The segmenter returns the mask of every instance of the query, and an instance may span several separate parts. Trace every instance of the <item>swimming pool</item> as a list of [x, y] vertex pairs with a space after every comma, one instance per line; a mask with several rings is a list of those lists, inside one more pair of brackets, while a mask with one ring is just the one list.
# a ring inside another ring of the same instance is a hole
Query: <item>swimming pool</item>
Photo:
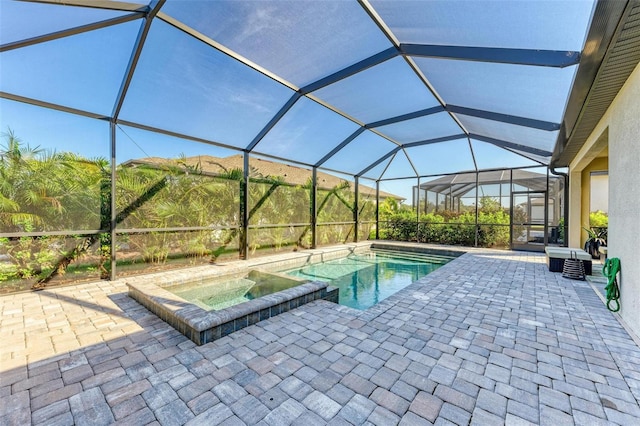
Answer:
[[[318, 300], [334, 302], [361, 309], [371, 306], [465, 252], [427, 248], [410, 244], [361, 242], [353, 245], [344, 245], [285, 254], [272, 257], [253, 259], [127, 278], [128, 295], [200, 346], [261, 321]], [[301, 277], [283, 274], [284, 269]], [[338, 288], [334, 285], [341, 285], [340, 296]]]
[[369, 308], [454, 259], [456, 257], [436, 254], [418, 253], [376, 250], [366, 253], [349, 255], [348, 257], [305, 266], [300, 268], [282, 271], [284, 273], [295, 278], [325, 282], [339, 289], [339, 303], [357, 309], [364, 310]]

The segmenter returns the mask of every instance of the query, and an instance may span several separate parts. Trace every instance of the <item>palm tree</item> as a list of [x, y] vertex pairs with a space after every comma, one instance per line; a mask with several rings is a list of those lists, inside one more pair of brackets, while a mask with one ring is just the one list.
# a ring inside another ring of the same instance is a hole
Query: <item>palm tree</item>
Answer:
[[[89, 160], [70, 153], [61, 154], [32, 147], [24, 143], [10, 129], [2, 135], [4, 142], [0, 148], [0, 231], [9, 233], [24, 232], [79, 230], [95, 230], [101, 226], [101, 194], [100, 187], [105, 175], [104, 171], [108, 162], [103, 159]], [[69, 262], [60, 260], [68, 258], [70, 251], [77, 251], [78, 245], [84, 246], [86, 242], [63, 236], [59, 237], [23, 237], [5, 241], [3, 250], [14, 263], [17, 276], [26, 278], [42, 274], [48, 275], [53, 268], [63, 272]]]

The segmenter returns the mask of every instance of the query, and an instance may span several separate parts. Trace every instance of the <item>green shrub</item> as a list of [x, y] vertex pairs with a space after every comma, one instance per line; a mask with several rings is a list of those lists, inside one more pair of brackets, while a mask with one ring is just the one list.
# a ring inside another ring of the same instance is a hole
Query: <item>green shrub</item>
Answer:
[[[385, 217], [381, 219], [380, 237], [384, 239], [453, 245], [476, 246], [476, 227], [475, 212], [464, 212], [444, 211], [436, 213], [421, 214], [417, 222], [415, 212], [391, 212], [387, 209]], [[477, 241], [480, 247], [509, 247], [509, 213], [504, 209], [489, 204], [486, 209], [480, 210], [478, 214]]]
[[589, 219], [589, 226], [592, 227], [608, 227], [608, 214], [599, 210], [594, 212], [590, 212]]

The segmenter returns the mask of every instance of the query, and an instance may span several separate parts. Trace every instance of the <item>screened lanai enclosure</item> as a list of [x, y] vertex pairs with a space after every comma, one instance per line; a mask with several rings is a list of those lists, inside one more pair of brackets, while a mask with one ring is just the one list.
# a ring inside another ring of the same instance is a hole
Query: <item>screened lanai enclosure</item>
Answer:
[[462, 173], [419, 180], [420, 184], [413, 187], [412, 209], [418, 221], [416, 226], [411, 219], [401, 215], [388, 217], [377, 224], [387, 238], [405, 240], [500, 248], [542, 251], [546, 245], [563, 245], [566, 233], [564, 217], [564, 178], [547, 174], [547, 168], [535, 167], [531, 168], [492, 170]]
[[566, 176], [551, 165], [552, 152], [570, 136], [601, 58], [601, 43], [612, 24], [606, 20], [614, 2], [572, 1], [219, 1], [1, 0], [0, 5], [0, 96], [2, 143], [0, 150], [0, 293], [85, 280], [112, 279], [134, 274], [377, 238], [399, 239], [460, 245], [532, 249], [564, 242]]

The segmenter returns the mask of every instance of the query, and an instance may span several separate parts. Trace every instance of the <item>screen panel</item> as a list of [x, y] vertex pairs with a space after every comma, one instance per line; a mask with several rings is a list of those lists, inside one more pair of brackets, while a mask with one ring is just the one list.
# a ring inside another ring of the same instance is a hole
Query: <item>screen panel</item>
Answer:
[[556, 68], [473, 61], [450, 60], [426, 58], [414, 58], [415, 62], [446, 103], [463, 107], [559, 123], [561, 120], [577, 67]]
[[256, 255], [263, 254], [284, 250], [290, 251], [302, 247], [308, 247], [311, 236], [311, 220], [310, 213], [311, 197], [310, 193], [312, 173], [309, 169], [252, 155], [249, 160], [250, 173], [249, 177], [248, 210], [248, 223], [249, 227], [248, 246], [251, 254]]
[[428, 140], [447, 136], [463, 134], [463, 130], [460, 127], [451, 117], [448, 113], [443, 112], [392, 124], [375, 128], [379, 131], [394, 140], [401, 143], [407, 143]]
[[137, 229], [214, 226], [224, 228], [238, 226], [239, 194], [243, 163], [242, 155], [206, 144], [188, 141], [119, 125], [116, 135], [117, 139], [116, 201], [118, 217], [116, 225], [118, 229]]
[[475, 140], [472, 139], [471, 142], [475, 158], [479, 169], [511, 168], [536, 165], [536, 162], [525, 157], [488, 143]]
[[318, 223], [353, 222], [354, 220], [355, 182], [353, 177], [339, 174], [333, 172], [329, 173], [318, 173], [317, 217]]
[[[581, 51], [588, 27], [594, 2], [590, 0], [560, 1], [547, 2], [543, 1], [530, 2], [526, 1], [507, 2], [501, 1], [451, 1], [445, 0], [421, 2], [416, 1], [371, 0], [371, 4], [401, 42], [458, 46], [472, 46]], [[567, 25], [566, 17], [571, 16], [571, 25]]]
[[[266, 2], [222, 1], [183, 1], [169, 0], [161, 10], [270, 71], [301, 87], [391, 47], [390, 43], [360, 6], [354, 2], [330, 2], [288, 1]], [[337, 50], [341, 55], [334, 55]]]
[[91, 280], [98, 280], [109, 276], [109, 252], [104, 250], [105, 234], [98, 231], [108, 228], [109, 212], [105, 207], [110, 199], [109, 127], [107, 123], [12, 101], [0, 99], [0, 202], [0, 285], [0, 293]]
[[19, 41], [97, 22], [128, 14], [127, 12], [85, 7], [65, 7], [64, 5], [14, 1], [2, 1], [0, 17], [0, 39], [3, 44]]
[[296, 103], [287, 113], [267, 134], [256, 146], [254, 152], [266, 154], [310, 164], [314, 164], [349, 136], [358, 128], [356, 124], [311, 100], [303, 97], [299, 99]]
[[322, 167], [339, 171], [356, 174], [392, 150], [396, 145], [384, 138], [372, 132], [365, 131], [323, 164]]
[[393, 117], [439, 105], [436, 99], [403, 58], [398, 57], [373, 67], [319, 90], [313, 93], [318, 98], [335, 106], [342, 111], [364, 123], [369, 123], [383, 119]]
[[495, 121], [462, 115], [457, 116], [470, 133], [488, 137], [534, 148], [549, 152], [553, 151], [558, 135], [559, 131], [550, 131], [542, 130]]
[[[55, 235], [43, 237], [28, 237], [12, 238], [0, 237], [0, 254], [12, 261], [3, 261], [0, 265], [0, 294], [29, 290], [41, 289], [47, 287], [104, 279], [109, 277], [109, 253], [104, 251], [104, 242], [108, 240], [108, 234], [93, 234], [87, 235], [77, 234], [75, 235]], [[74, 253], [73, 257], [69, 257], [69, 253]]]
[[410, 163], [404, 150], [400, 150], [393, 158], [390, 163], [388, 168], [385, 171], [382, 178], [386, 179], [403, 178], [408, 178], [416, 176], [416, 172], [413, 167], [411, 163]]
[[0, 183], [0, 194], [3, 206], [0, 216], [0, 232], [41, 232], [75, 230], [101, 230], [101, 203], [108, 198], [110, 175], [110, 156], [109, 125], [105, 122], [2, 99], [0, 103], [2, 114], [0, 123], [1, 129], [0, 167], [2, 171]]
[[509, 186], [511, 171], [506, 170], [502, 171], [480, 172], [478, 175], [479, 186], [478, 187], [478, 246], [483, 247], [506, 249], [510, 248], [510, 205], [511, 193]]
[[386, 159], [379, 164], [369, 170], [362, 175], [362, 176], [367, 178], [377, 180], [375, 179], [380, 179], [383, 173], [387, 168], [393, 157], [391, 157]]
[[145, 274], [200, 265], [206, 265], [221, 260], [238, 259], [238, 245], [237, 234], [232, 235], [230, 240], [227, 235], [215, 230], [191, 230], [187, 231], [175, 231], [132, 233], [117, 233], [116, 238], [117, 275], [121, 277]]
[[475, 170], [474, 162], [471, 153], [467, 139], [459, 139], [452, 141], [430, 144], [407, 148], [406, 149], [407, 154], [416, 168], [420, 176], [431, 175], [446, 173], [454, 173], [460, 171], [464, 171]]
[[95, 113], [110, 115], [123, 80], [138, 32], [142, 21], [137, 20], [126, 23], [0, 53], [0, 61], [2, 65], [2, 77], [0, 81], [0, 90], [14, 94]]
[[[363, 241], [371, 239], [375, 239], [376, 213], [376, 195], [375, 182], [367, 179], [359, 179], [358, 200], [358, 217], [359, 221], [358, 228], [358, 241]], [[381, 203], [387, 197], [381, 198]]]
[[333, 172], [318, 174], [317, 213], [317, 236], [316, 241], [318, 246], [342, 244], [355, 241], [355, 182], [354, 177]]
[[287, 101], [293, 93], [289, 89], [209, 46], [189, 36], [175, 28], [159, 20], [155, 20], [152, 24], [120, 115], [122, 119], [242, 148], [249, 144], [252, 140]]

